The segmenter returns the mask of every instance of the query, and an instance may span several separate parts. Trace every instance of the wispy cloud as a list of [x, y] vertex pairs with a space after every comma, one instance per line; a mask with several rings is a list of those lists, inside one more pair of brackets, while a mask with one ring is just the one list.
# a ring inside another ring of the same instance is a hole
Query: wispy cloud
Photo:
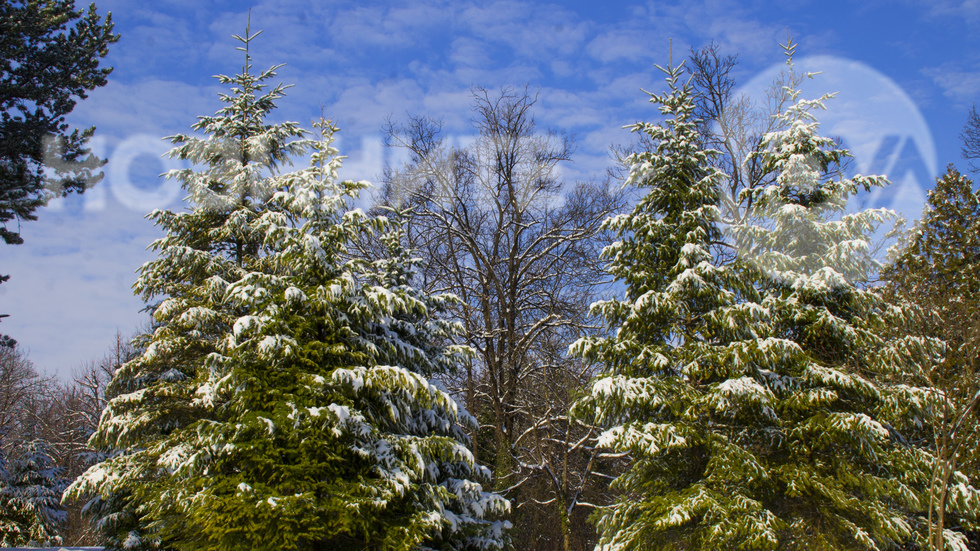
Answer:
[[973, 23], [980, 21], [980, 1], [976, 0], [912, 0], [912, 3], [925, 7], [930, 15], [937, 17], [963, 19]]
[[650, 36], [648, 32], [640, 29], [610, 29], [601, 33], [590, 41], [587, 48], [590, 55], [595, 59], [603, 63], [621, 60], [633, 62], [655, 59], [659, 49], [652, 50], [649, 43]]
[[[0, 287], [4, 311], [11, 316], [3, 321], [2, 330], [18, 339], [19, 343], [30, 351], [30, 358], [44, 371], [67, 375], [71, 369], [89, 359], [100, 357], [118, 329], [126, 336], [147, 316], [140, 313], [143, 303], [131, 291], [137, 266], [153, 257], [145, 248], [160, 233], [140, 214], [114, 204], [110, 209], [97, 212], [43, 211], [39, 221], [24, 227], [25, 245], [6, 248], [6, 271], [12, 278]], [[79, 198], [68, 200], [78, 205]]]
[[207, 86], [193, 85], [177, 81], [146, 78], [130, 83], [111, 81], [107, 86], [92, 93], [90, 98], [80, 104], [71, 115], [71, 120], [80, 125], [96, 124], [99, 134], [123, 138], [134, 133], [167, 134], [189, 131], [189, 126], [195, 121], [197, 116], [213, 113], [219, 105], [217, 93], [223, 89], [215, 84]]
[[980, 98], [980, 70], [965, 70], [951, 63], [947, 63], [936, 67], [922, 69], [923, 74], [932, 79], [934, 83], [942, 89], [945, 96], [962, 106], [969, 105]]

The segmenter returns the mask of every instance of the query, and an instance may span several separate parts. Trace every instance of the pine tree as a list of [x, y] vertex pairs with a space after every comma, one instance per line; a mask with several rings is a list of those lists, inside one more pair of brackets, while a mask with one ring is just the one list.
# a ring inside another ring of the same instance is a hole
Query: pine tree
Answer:
[[[906, 374], [906, 379], [940, 389], [942, 398], [934, 409], [932, 449], [936, 457], [931, 495], [930, 512], [935, 521], [930, 539], [938, 549], [948, 526], [969, 526], [975, 520], [976, 510], [954, 500], [965, 493], [957, 487], [963, 482], [957, 476], [958, 470], [977, 476], [980, 457], [975, 411], [980, 403], [980, 381], [978, 377], [980, 341], [980, 239], [980, 194], [974, 190], [974, 184], [951, 165], [928, 194], [927, 207], [920, 222], [900, 245], [897, 256], [882, 272], [883, 296], [911, 313], [894, 331], [919, 340], [925, 348], [941, 359], [925, 369]], [[965, 509], [968, 513], [966, 519], [961, 518]]]
[[[19, 228], [20, 221], [36, 220], [35, 211], [53, 197], [72, 192], [82, 192], [99, 178], [92, 175], [104, 162], [89, 155], [84, 143], [94, 132], [94, 127], [69, 133], [65, 117], [88, 92], [106, 84], [111, 68], [99, 68], [100, 60], [108, 54], [108, 46], [120, 38], [113, 34], [111, 16], [100, 18], [93, 3], [85, 13], [75, 9], [74, 0], [49, 0], [33, 1], [13, 0], [0, 5], [0, 129], [0, 237], [7, 244], [23, 243]], [[64, 166], [59, 167], [57, 179], [45, 174], [45, 166], [53, 160], [60, 160]], [[9, 222], [16, 222], [16, 228], [7, 228]], [[53, 143], [50, 138], [57, 138], [60, 144]]]
[[[405, 283], [411, 257], [396, 246], [400, 233], [384, 238], [394, 256], [377, 264], [359, 260], [347, 251], [349, 243], [387, 230], [387, 220], [369, 217], [351, 205], [366, 184], [336, 180], [341, 160], [332, 144], [335, 128], [326, 120], [314, 125], [322, 135], [312, 141], [296, 123], [265, 123], [285, 87], [263, 91], [278, 66], [253, 76], [248, 48], [255, 35], [247, 32], [241, 40], [246, 61], [241, 75], [218, 78], [233, 87], [224, 108], [194, 125], [207, 137], [175, 135], [172, 155], [193, 162], [195, 167], [169, 173], [181, 182], [193, 207], [189, 212], [156, 211], [150, 215], [167, 233], [153, 245], [161, 256], [142, 267], [135, 289], [147, 300], [162, 297], [154, 315], [159, 325], [146, 339], [146, 353], [121, 367], [112, 385], [133, 384], [110, 402], [92, 442], [98, 446], [127, 450], [90, 469], [72, 486], [72, 493], [97, 492], [104, 497], [122, 492], [145, 520], [156, 545], [186, 549], [488, 549], [502, 547], [505, 524], [486, 517], [506, 511], [507, 501], [481, 489], [486, 470], [476, 465], [466, 445], [465, 424], [473, 421], [447, 393], [429, 382], [427, 376], [455, 368], [468, 349], [440, 345], [458, 328], [437, 318], [449, 297], [421, 295]], [[293, 157], [311, 152], [309, 167], [289, 172], [282, 169]]]
[[598, 302], [593, 308], [607, 320], [612, 333], [577, 341], [572, 351], [607, 366], [575, 411], [606, 426], [601, 443], [633, 457], [630, 468], [613, 483], [623, 497], [599, 518], [600, 549], [884, 549], [918, 537], [924, 522], [914, 514], [923, 509], [930, 455], [906, 442], [903, 431], [912, 431], [926, 418], [920, 406], [931, 399], [927, 389], [876, 383], [875, 375], [897, 371], [916, 358], [907, 348], [881, 337], [886, 306], [860, 284], [872, 262], [865, 239], [888, 214], [878, 211], [843, 216], [840, 212], [857, 186], [883, 185], [882, 178], [835, 179], [828, 172], [846, 153], [818, 134], [812, 111], [823, 103], [799, 99], [799, 91], [788, 89], [790, 108], [782, 115], [781, 130], [766, 135], [761, 160], [776, 177], [770, 185], [754, 190], [747, 224], [723, 229], [717, 224], [720, 174], [709, 166], [709, 152], [698, 150], [690, 87], [680, 84], [681, 69], [667, 68], [669, 93], [651, 97], [666, 117], [664, 124], [636, 124], [657, 148], [633, 155], [627, 183], [649, 189], [632, 213], [608, 221], [620, 239], [606, 249], [610, 272], [626, 285], [624, 299]]
[[62, 494], [68, 483], [52, 457], [49, 445], [42, 440], [33, 440], [23, 447], [18, 456], [11, 462], [4, 485], [0, 489], [0, 545], [7, 547], [25, 546], [36, 547], [60, 545], [62, 541], [58, 533], [65, 519], [66, 513], [60, 502]]

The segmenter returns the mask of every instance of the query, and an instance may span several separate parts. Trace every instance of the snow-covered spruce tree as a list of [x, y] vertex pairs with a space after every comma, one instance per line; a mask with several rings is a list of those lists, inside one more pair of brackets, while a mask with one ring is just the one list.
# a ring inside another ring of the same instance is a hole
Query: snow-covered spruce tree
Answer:
[[[137, 513], [129, 491], [122, 490], [110, 493], [89, 495], [81, 510], [81, 515], [88, 520], [96, 539], [90, 543], [103, 547], [104, 551], [149, 551], [157, 549], [157, 540], [147, 532], [147, 520]], [[156, 379], [113, 377], [123, 364], [140, 356], [145, 352], [143, 345], [125, 340], [118, 334], [116, 341], [110, 353], [97, 365], [93, 364], [90, 370], [84, 372], [81, 379], [77, 379], [88, 396], [91, 405], [80, 412], [87, 421], [85, 425], [90, 437], [96, 431], [101, 413], [110, 399], [122, 394], [135, 392], [151, 385]], [[113, 456], [127, 451], [104, 446], [91, 451], [86, 459], [86, 465], [90, 466], [106, 460]], [[143, 334], [139, 340], [145, 344], [149, 335]], [[105, 389], [111, 381], [112, 389]]]
[[96, 494], [90, 497], [82, 507], [81, 512], [82, 516], [88, 518], [91, 526], [94, 530], [96, 538], [95, 542], [106, 551], [150, 551], [158, 548], [158, 540], [147, 532], [146, 525], [148, 521], [136, 513], [136, 507], [127, 491], [115, 491], [104, 496]]
[[61, 496], [68, 484], [51, 455], [50, 445], [41, 440], [33, 440], [22, 447], [16, 457], [11, 460], [4, 483], [0, 489], [0, 547], [39, 547], [60, 545], [62, 541], [59, 532], [67, 514], [61, 504]]
[[[408, 256], [392, 244], [393, 258], [378, 264], [359, 261], [346, 252], [349, 242], [387, 227], [385, 219], [372, 219], [350, 206], [365, 183], [337, 182], [340, 159], [332, 143], [335, 128], [320, 120], [321, 140], [307, 140], [298, 125], [264, 122], [284, 88], [263, 91], [275, 68], [253, 76], [248, 48], [254, 36], [247, 31], [243, 41], [246, 60], [242, 74], [218, 79], [233, 86], [224, 108], [194, 125], [207, 137], [175, 135], [172, 155], [195, 163], [192, 168], [170, 172], [188, 192], [190, 212], [155, 211], [151, 216], [167, 233], [153, 245], [161, 257], [144, 265], [135, 288], [145, 299], [162, 298], [154, 314], [160, 326], [147, 336], [146, 353], [121, 367], [114, 381], [139, 382], [137, 391], [123, 392], [110, 401], [92, 441], [97, 446], [127, 450], [88, 470], [70, 489], [74, 494], [126, 492], [160, 546], [184, 550], [281, 549], [493, 549], [502, 547], [505, 524], [485, 518], [506, 511], [507, 501], [483, 490], [479, 482], [487, 472], [473, 463], [460, 423], [472, 422], [447, 393], [427, 382], [427, 374], [453, 368], [467, 350], [438, 344], [457, 328], [436, 318], [447, 296], [423, 296], [405, 283]], [[291, 172], [281, 170], [291, 157], [312, 152], [309, 167]]]
[[[667, 119], [662, 125], [639, 124], [634, 129], [647, 133], [657, 149], [632, 155], [628, 184], [650, 189], [632, 212], [607, 222], [620, 238], [605, 251], [611, 273], [625, 285], [625, 298], [593, 305], [615, 332], [578, 341], [571, 350], [607, 366], [575, 411], [606, 426], [601, 443], [632, 456], [631, 467], [613, 483], [623, 496], [599, 518], [600, 549], [886, 549], [921, 536], [929, 472], [930, 455], [906, 442], [903, 433], [924, 421], [919, 406], [931, 400], [928, 390], [874, 382], [878, 372], [901, 369], [915, 355], [882, 337], [884, 307], [875, 294], [856, 286], [872, 263], [864, 239], [886, 215], [879, 211], [840, 216], [847, 197], [859, 185], [883, 185], [880, 178], [833, 179], [826, 171], [846, 154], [818, 135], [810, 111], [821, 103], [799, 100], [797, 90], [787, 90], [792, 105], [783, 116], [783, 130], [766, 136], [762, 155], [777, 179], [754, 197], [750, 223], [738, 228], [718, 228], [717, 187], [722, 175], [709, 168], [708, 153], [698, 150], [689, 87], [680, 85], [681, 70], [667, 69], [670, 93], [652, 97]], [[741, 245], [733, 261], [715, 247]]]
[[[96, 537], [95, 542], [106, 551], [151, 551], [159, 548], [159, 540], [148, 531], [149, 519], [136, 511], [137, 505], [133, 500], [131, 490], [124, 488], [101, 493], [94, 491], [87, 494], [87, 500], [81, 510], [82, 516], [88, 519]], [[127, 453], [124, 449], [105, 448], [93, 453], [91, 461], [93, 465], [103, 462], [114, 456]], [[147, 381], [137, 387], [130, 381], [116, 380], [116, 388], [149, 388], [154, 380]], [[72, 489], [72, 495], [81, 495], [79, 491]]]
[[[376, 362], [383, 365], [404, 366], [402, 374], [392, 368], [391, 374], [404, 378], [409, 370], [416, 385], [429, 386], [428, 392], [444, 393], [442, 387], [434, 388], [425, 379], [435, 374], [457, 372], [461, 359], [474, 353], [469, 347], [447, 344], [456, 340], [463, 329], [459, 323], [450, 323], [442, 316], [458, 299], [451, 295], [428, 294], [410, 284], [421, 261], [405, 248], [406, 232], [402, 225], [408, 213], [394, 211], [394, 228], [380, 238], [388, 257], [373, 262], [362, 278], [371, 285], [366, 289], [369, 300], [358, 299], [361, 303], [366, 346], [377, 351]], [[456, 449], [459, 442], [469, 443], [466, 431], [478, 430], [477, 421], [444, 396], [425, 408], [412, 407], [411, 400], [390, 405], [391, 398], [380, 396], [371, 399], [382, 401], [384, 410], [396, 405], [395, 419], [378, 418], [374, 421], [390, 432], [421, 436], [436, 434], [448, 435], [451, 439], [441, 444], [453, 446], [452, 453], [430, 452], [438, 461], [429, 460], [425, 468], [429, 474], [436, 505], [444, 517], [442, 528], [434, 532], [420, 547], [435, 550], [489, 549], [500, 548], [505, 541], [504, 530], [510, 528], [510, 522], [481, 520], [488, 516], [500, 517], [509, 511], [509, 503], [498, 495], [483, 491], [481, 484], [490, 481], [490, 471], [484, 467], [475, 465], [468, 451]], [[372, 369], [362, 367], [340, 375], [366, 381], [371, 386], [388, 387], [387, 383], [370, 383], [378, 374], [371, 374]], [[422, 500], [414, 505], [431, 515], [433, 504]]]

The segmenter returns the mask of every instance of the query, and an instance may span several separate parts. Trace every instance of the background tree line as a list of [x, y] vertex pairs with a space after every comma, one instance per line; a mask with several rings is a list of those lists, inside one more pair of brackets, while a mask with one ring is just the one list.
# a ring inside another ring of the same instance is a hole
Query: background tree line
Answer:
[[[71, 480], [78, 476], [100, 456], [87, 442], [96, 428], [107, 399], [106, 386], [117, 368], [137, 355], [128, 338], [119, 334], [103, 358], [76, 366], [72, 380], [64, 381], [38, 373], [26, 354], [17, 347], [0, 348], [0, 396], [3, 433], [0, 448], [4, 489], [0, 491], [4, 516], [4, 546], [84, 545], [99, 542], [99, 535], [82, 513], [85, 501], [61, 502], [61, 494]], [[25, 500], [29, 495], [48, 499], [40, 504], [45, 515], [41, 518], [25, 513], [17, 514], [19, 500]], [[29, 461], [34, 463], [30, 470], [41, 476], [26, 480], [22, 475]]]

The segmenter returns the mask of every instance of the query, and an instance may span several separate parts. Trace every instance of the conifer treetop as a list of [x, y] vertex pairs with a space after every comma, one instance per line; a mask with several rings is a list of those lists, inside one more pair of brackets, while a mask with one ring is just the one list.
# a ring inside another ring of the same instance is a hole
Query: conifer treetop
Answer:
[[[852, 156], [832, 139], [819, 135], [819, 123], [813, 111], [826, 109], [826, 102], [836, 94], [826, 94], [816, 99], [802, 99], [793, 61], [796, 45], [789, 36], [784, 49], [790, 85], [783, 87], [788, 107], [776, 117], [779, 129], [763, 136], [759, 150], [751, 152], [750, 157], [760, 157], [766, 170], [777, 175], [775, 181], [767, 186], [742, 190], [739, 200], [751, 205], [746, 221], [732, 225], [730, 233], [741, 257], [767, 274], [792, 286], [825, 289], [862, 284], [882, 266], [872, 255], [874, 234], [881, 225], [898, 218], [890, 209], [869, 209], [851, 213], [847, 212], [847, 204], [858, 190], [889, 185], [885, 176], [858, 176], [843, 179], [841, 165]], [[802, 77], [813, 78], [820, 73], [808, 72]]]

